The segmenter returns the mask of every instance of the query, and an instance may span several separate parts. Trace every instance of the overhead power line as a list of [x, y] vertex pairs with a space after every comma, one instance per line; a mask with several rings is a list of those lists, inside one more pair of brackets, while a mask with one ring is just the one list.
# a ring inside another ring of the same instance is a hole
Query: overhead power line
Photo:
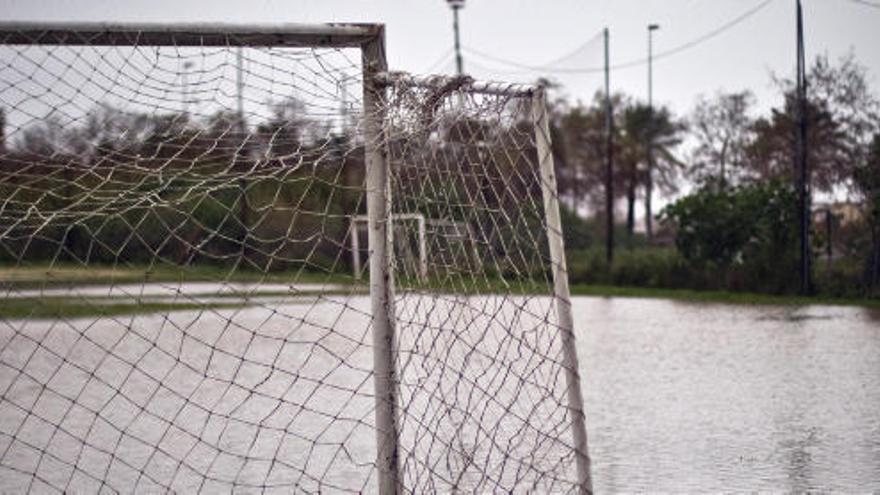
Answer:
[[429, 73], [433, 71], [443, 64], [452, 56], [454, 52], [454, 48], [450, 48], [445, 51], [441, 57], [440, 57], [434, 62], [424, 70], [423, 69], [422, 73]]
[[[763, 0], [755, 6], [724, 24], [694, 39], [668, 50], [660, 52], [654, 55], [654, 60], [663, 59], [681, 53], [716, 37], [753, 16], [768, 6], [773, 0]], [[491, 55], [469, 47], [462, 47], [467, 51], [475, 55], [510, 66], [531, 71], [540, 72], [569, 73], [596, 73], [604, 71], [604, 67], [587, 67], [571, 68], [553, 67], [554, 62], [541, 65], [530, 65]], [[611, 70], [617, 70], [641, 66], [647, 64], [647, 58], [641, 58], [617, 64], [611, 66]], [[591, 43], [600, 36], [600, 32], [572, 53], [575, 53]], [[570, 54], [556, 59], [556, 61], [568, 59]], [[851, 0], [861, 2], [867, 2], [867, 0]]]
[[541, 65], [533, 65], [525, 64], [501, 57], [495, 56], [470, 47], [465, 46], [466, 51], [492, 61], [500, 63], [528, 71], [555, 71], [564, 72], [572, 70], [576, 71], [581, 69], [569, 69], [562, 67], [555, 67], [560, 63], [571, 58], [596, 44], [601, 39], [602, 33], [601, 30], [584, 43], [567, 54]]
[[659, 53], [653, 57], [656, 60], [677, 54], [694, 47], [717, 36], [730, 29], [756, 14], [775, 0], [764, 0], [756, 6], [737, 17], [713, 30], [693, 40], [666, 51]]
[[880, 9], [880, 3], [878, 3], [872, 2], [868, 0], [850, 0], [851, 2], [870, 7], [877, 9]]

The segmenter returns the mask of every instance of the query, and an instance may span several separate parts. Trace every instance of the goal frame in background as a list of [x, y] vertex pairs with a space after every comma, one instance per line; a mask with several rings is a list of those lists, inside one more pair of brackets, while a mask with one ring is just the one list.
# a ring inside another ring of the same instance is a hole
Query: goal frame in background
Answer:
[[[193, 24], [131, 24], [0, 22], [0, 45], [43, 45], [197, 47], [360, 48], [362, 61], [363, 110], [363, 131], [366, 169], [365, 182], [367, 210], [369, 280], [372, 318], [373, 372], [375, 391], [376, 464], [379, 493], [399, 493], [403, 488], [399, 473], [398, 376], [395, 367], [395, 320], [393, 274], [393, 228], [390, 163], [385, 146], [384, 125], [385, 90], [389, 83], [428, 87], [446, 85], [451, 78], [422, 78], [388, 72], [385, 44], [385, 29], [383, 24], [328, 24], [316, 25], [294, 24], [265, 25]], [[555, 304], [562, 342], [569, 414], [577, 473], [577, 485], [581, 493], [592, 493], [583, 403], [574, 334], [555, 173], [550, 140], [546, 95], [543, 87], [475, 82], [466, 78], [460, 81], [459, 91], [512, 96], [530, 100], [546, 221]], [[424, 243], [424, 217], [420, 223], [420, 248]], [[352, 221], [353, 244], [357, 242], [356, 221]], [[424, 267], [426, 260], [423, 254], [419, 265]]]
[[[417, 223], [418, 263], [418, 274], [420, 279], [424, 281], [428, 276], [427, 239], [426, 228], [427, 222], [425, 216], [419, 213], [411, 213], [409, 214], [393, 214], [392, 221], [414, 221]], [[350, 248], [352, 255], [353, 276], [357, 280], [362, 279], [361, 268], [359, 237], [359, 225], [367, 223], [369, 227], [369, 215], [356, 215], [351, 217], [350, 222]]]
[[[429, 276], [429, 261], [430, 253], [428, 239], [428, 227], [443, 228], [453, 228], [455, 232], [455, 237], [470, 240], [475, 238], [472, 230], [467, 223], [449, 220], [426, 218], [422, 213], [399, 213], [393, 214], [392, 223], [416, 222], [416, 239], [418, 255], [418, 279], [423, 282], [427, 281]], [[362, 269], [360, 239], [360, 233], [363, 226], [368, 224], [368, 215], [352, 215], [349, 220], [349, 247], [352, 256], [351, 260], [354, 280], [362, 280]], [[479, 264], [479, 255], [473, 242], [468, 250], [475, 264]]]

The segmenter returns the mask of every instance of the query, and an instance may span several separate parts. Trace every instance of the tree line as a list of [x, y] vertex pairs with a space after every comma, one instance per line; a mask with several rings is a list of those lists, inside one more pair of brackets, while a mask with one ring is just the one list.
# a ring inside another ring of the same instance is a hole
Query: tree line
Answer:
[[[644, 236], [649, 244], [673, 243], [681, 270], [696, 273], [684, 285], [703, 286], [705, 280], [720, 280], [712, 288], [740, 288], [778, 292], [793, 291], [796, 286], [797, 219], [795, 146], [797, 115], [794, 81], [772, 76], [783, 103], [762, 114], [755, 111], [756, 99], [750, 91], [722, 92], [698, 98], [690, 114], [676, 117], [666, 106], [653, 108], [625, 94], [613, 94], [613, 200], [625, 207], [621, 245], [632, 246], [642, 237], [636, 234], [636, 210], [639, 200], [644, 207]], [[826, 287], [856, 283], [859, 295], [877, 290], [880, 253], [877, 206], [880, 177], [880, 103], [870, 89], [866, 71], [851, 54], [834, 61], [823, 55], [816, 58], [808, 71], [807, 128], [807, 156], [812, 197], [830, 202], [846, 197], [857, 217], [835, 218], [832, 238], [814, 225], [814, 258], [833, 243], [836, 254], [831, 268], [815, 268]], [[592, 102], [572, 104], [562, 98], [554, 103], [554, 133], [561, 191], [571, 209], [595, 214], [594, 237], [601, 237], [605, 206], [605, 95], [597, 94]], [[652, 183], [673, 202], [660, 212], [652, 210]], [[651, 220], [661, 220], [661, 232], [651, 229]], [[595, 263], [591, 267], [598, 272], [614, 268]], [[651, 142], [653, 161], [647, 154]], [[587, 248], [583, 243], [571, 248]]]
[[[268, 117], [256, 122], [225, 110], [196, 120], [187, 113], [137, 113], [99, 105], [73, 124], [52, 115], [16, 132], [14, 143], [0, 138], [1, 259], [7, 262], [58, 260], [101, 262], [237, 263], [259, 271], [295, 269], [349, 271], [349, 215], [365, 214], [363, 141], [355, 127], [339, 126], [319, 117], [309, 117], [305, 103], [292, 98], [271, 104]], [[796, 288], [797, 216], [794, 151], [796, 114], [793, 80], [773, 77], [782, 103], [761, 114], [751, 91], [725, 92], [698, 98], [690, 114], [679, 116], [664, 106], [651, 107], [626, 94], [612, 94], [613, 199], [624, 215], [615, 219], [618, 256], [611, 266], [595, 253], [605, 237], [606, 143], [604, 94], [586, 103], [557, 98], [550, 104], [551, 132], [572, 276], [581, 282], [789, 292]], [[540, 231], [541, 219], [517, 198], [539, 194], [539, 184], [525, 180], [536, 156], [530, 139], [530, 123], [512, 120], [507, 127], [474, 115], [447, 122], [426, 120], [437, 129], [416, 133], [412, 122], [388, 123], [386, 149], [404, 165], [395, 178], [404, 212], [467, 222], [495, 272], [517, 274], [542, 266], [540, 244], [530, 230]], [[807, 109], [808, 157], [813, 197], [850, 198], [857, 216], [831, 219], [832, 235], [815, 225], [815, 256], [834, 246], [833, 263], [816, 268], [823, 291], [863, 295], [880, 287], [880, 104], [869, 88], [866, 70], [850, 55], [834, 61], [820, 55], [810, 67]], [[673, 201], [659, 212], [653, 207], [657, 193]], [[470, 257], [447, 264], [474, 271]], [[494, 178], [479, 169], [488, 165], [496, 169]], [[524, 240], [514, 250], [504, 238]], [[636, 227], [639, 216], [646, 222], [643, 230]]]
[[[300, 270], [351, 274], [354, 263], [350, 252], [351, 216], [366, 214], [364, 140], [356, 126], [335, 125], [323, 115], [311, 114], [306, 102], [291, 98], [270, 105], [269, 117], [262, 120], [223, 110], [197, 119], [186, 113], [139, 113], [100, 104], [73, 123], [52, 114], [18, 130], [0, 155], [0, 196], [7, 198], [0, 206], [0, 260], [9, 263], [49, 262], [195, 265], [210, 264], [260, 272]], [[540, 209], [529, 198], [540, 197], [532, 125], [516, 117], [501, 124], [478, 115], [443, 115], [438, 106], [426, 117], [423, 103], [415, 100], [409, 107], [390, 109], [382, 147], [393, 162], [394, 213], [418, 213], [457, 232], [450, 236], [434, 235], [429, 239], [437, 267], [447, 273], [503, 275], [510, 278], [528, 278], [544, 269]], [[401, 259], [419, 250], [415, 226], [399, 221], [395, 246]], [[522, 108], [510, 111], [514, 115], [529, 115]], [[454, 241], [466, 232], [468, 242]], [[364, 231], [360, 245], [366, 247]]]
[[105, 263], [214, 264], [262, 271], [294, 269], [331, 270], [344, 262], [340, 251], [350, 215], [362, 211], [363, 145], [352, 135], [333, 129], [329, 122], [307, 117], [303, 103], [293, 98], [271, 104], [268, 119], [248, 123], [236, 112], [223, 111], [198, 119], [186, 113], [155, 113], [124, 111], [102, 103], [75, 122], [64, 121], [52, 114], [16, 132], [14, 141], [4, 144], [0, 160], [0, 193], [5, 198], [0, 208], [0, 260], [17, 263], [57, 261], [81, 264]]

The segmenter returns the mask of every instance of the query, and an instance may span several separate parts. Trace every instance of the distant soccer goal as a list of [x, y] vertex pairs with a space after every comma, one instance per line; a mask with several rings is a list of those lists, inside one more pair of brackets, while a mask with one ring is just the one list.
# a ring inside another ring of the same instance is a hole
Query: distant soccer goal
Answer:
[[[400, 213], [392, 216], [394, 247], [393, 259], [398, 271], [417, 274], [418, 280], [427, 281], [429, 276], [429, 266], [435, 265], [433, 273], [445, 273], [454, 268], [446, 263], [464, 264], [473, 267], [481, 266], [476, 240], [469, 225], [465, 222], [443, 219], [426, 218], [422, 213]], [[361, 241], [370, 219], [365, 215], [351, 217], [351, 230], [349, 235], [353, 272], [356, 279], [360, 279], [363, 272], [362, 257], [367, 248], [361, 249]], [[414, 228], [406, 228], [409, 222], [415, 222]]]
[[540, 87], [475, 82], [469, 78], [419, 77], [387, 71], [381, 25], [262, 26], [37, 24], [0, 22], [0, 492], [382, 492], [591, 492], [586, 434], [544, 92]]

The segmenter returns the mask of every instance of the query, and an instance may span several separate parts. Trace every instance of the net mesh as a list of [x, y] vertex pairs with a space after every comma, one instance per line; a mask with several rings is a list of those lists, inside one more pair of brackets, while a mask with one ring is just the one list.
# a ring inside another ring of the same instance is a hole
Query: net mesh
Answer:
[[[12, 45], [0, 40], [0, 491], [78, 492], [135, 491], [372, 492], [377, 483], [373, 356], [366, 234], [354, 226], [366, 213], [360, 53], [358, 49], [158, 46]], [[566, 491], [575, 489], [560, 333], [557, 327], [534, 135], [527, 98], [475, 94], [447, 87], [392, 85], [383, 104], [383, 147], [391, 167], [393, 260], [401, 485], [408, 491]]]
[[[455, 79], [427, 80], [423, 88], [401, 84], [391, 87], [387, 109], [388, 150], [391, 158], [393, 211], [397, 214], [417, 212], [426, 218], [427, 277], [421, 276], [413, 263], [395, 263], [397, 294], [395, 303], [399, 353], [402, 476], [405, 485], [417, 492], [446, 492], [460, 490], [483, 492], [515, 490], [549, 492], [573, 491], [574, 451], [571, 447], [560, 329], [557, 325], [547, 241], [547, 233], [530, 98], [512, 93], [499, 95], [455, 90]], [[395, 233], [406, 240], [420, 237], [413, 222], [396, 222]], [[395, 253], [395, 261], [408, 259]]]

